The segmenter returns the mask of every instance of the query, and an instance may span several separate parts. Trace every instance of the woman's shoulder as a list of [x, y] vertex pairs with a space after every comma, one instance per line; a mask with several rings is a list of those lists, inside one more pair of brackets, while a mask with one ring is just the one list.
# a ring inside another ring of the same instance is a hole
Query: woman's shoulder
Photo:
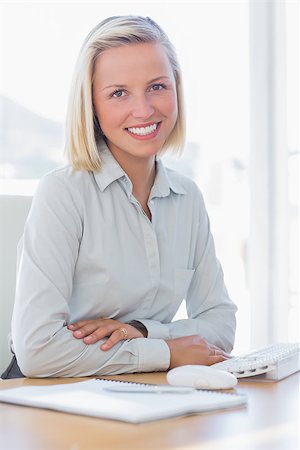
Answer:
[[169, 180], [171, 189], [177, 194], [183, 194], [177, 196], [178, 200], [181, 204], [181, 208], [185, 208], [190, 211], [193, 211], [193, 215], [197, 216], [196, 212], [197, 210], [201, 216], [206, 210], [205, 202], [200, 188], [195, 180], [177, 170], [171, 168], [165, 167], [166, 173]]
[[36, 201], [39, 200], [45, 200], [51, 203], [62, 205], [68, 205], [73, 204], [84, 205], [86, 201], [90, 196], [93, 190], [95, 190], [94, 182], [94, 178], [91, 172], [76, 170], [70, 165], [67, 164], [56, 168], [44, 174], [41, 178], [39, 182], [34, 196]]
[[184, 174], [177, 170], [175, 170], [166, 166], [165, 167], [166, 173], [168, 178], [170, 181], [171, 185], [177, 186], [188, 195], [195, 194], [201, 195], [201, 192], [199, 187], [195, 180]]
[[68, 184], [69, 183], [83, 182], [90, 179], [91, 173], [87, 171], [79, 170], [75, 170], [70, 164], [66, 164], [55, 168], [47, 172], [42, 176], [41, 181], [45, 180], [49, 181], [53, 180], [59, 180], [64, 183]]
[[44, 187], [48, 189], [56, 189], [57, 187], [79, 191], [86, 185], [86, 186], [90, 185], [93, 179], [91, 172], [80, 170], [75, 170], [71, 165], [67, 164], [66, 165], [60, 166], [44, 174], [41, 178], [39, 184], [40, 187]]

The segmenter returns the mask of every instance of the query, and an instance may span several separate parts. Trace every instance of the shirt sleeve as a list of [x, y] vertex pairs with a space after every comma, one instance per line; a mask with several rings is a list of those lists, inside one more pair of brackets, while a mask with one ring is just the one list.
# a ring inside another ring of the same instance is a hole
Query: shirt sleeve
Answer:
[[235, 314], [237, 309], [236, 305], [230, 299], [226, 288], [224, 282], [223, 272], [220, 263], [216, 257], [214, 243], [210, 228], [209, 220], [201, 193], [200, 193], [200, 210], [194, 262], [194, 273], [188, 290], [186, 294], [186, 303], [188, 319], [177, 320], [170, 323], [164, 323], [154, 320], [137, 319], [147, 327], [149, 338], [168, 339], [196, 334], [201, 336], [211, 343], [229, 353], [233, 347], [235, 334], [236, 324]]
[[148, 339], [142, 338], [123, 341], [108, 351], [100, 350], [101, 341], [91, 345], [84, 344], [82, 340], [75, 339], [67, 327], [70, 315], [69, 304], [72, 292], [72, 282], [84, 227], [82, 199], [55, 174], [50, 174], [42, 179], [33, 200], [31, 209], [24, 229], [24, 233], [18, 247], [18, 265], [15, 303], [12, 324], [12, 334], [13, 346], [21, 371], [28, 377], [64, 377], [101, 375], [166, 370], [169, 366], [170, 358], [169, 348], [163, 339]]

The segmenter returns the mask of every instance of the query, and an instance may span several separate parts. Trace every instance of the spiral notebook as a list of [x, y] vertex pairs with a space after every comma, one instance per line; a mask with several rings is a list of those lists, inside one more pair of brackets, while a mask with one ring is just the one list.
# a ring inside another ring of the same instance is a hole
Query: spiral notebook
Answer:
[[[140, 423], [205, 412], [243, 406], [248, 402], [244, 395], [212, 391], [191, 390], [184, 393], [168, 392], [145, 392], [145, 387], [150, 385], [100, 379], [93, 379], [87, 381], [47, 386], [31, 386], [0, 390], [0, 401], [20, 405], [42, 408], [76, 414], [101, 418], [117, 420], [133, 423]], [[124, 386], [133, 384], [137, 389], [130, 392], [125, 389], [120, 391], [111, 389], [112, 386]]]

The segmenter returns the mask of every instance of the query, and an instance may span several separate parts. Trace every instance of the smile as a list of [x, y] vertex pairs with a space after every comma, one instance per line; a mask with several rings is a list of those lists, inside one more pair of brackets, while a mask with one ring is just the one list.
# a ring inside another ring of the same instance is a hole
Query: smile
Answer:
[[153, 134], [157, 129], [160, 123], [155, 123], [145, 127], [128, 127], [126, 130], [130, 132], [131, 134], [139, 136], [147, 136]]

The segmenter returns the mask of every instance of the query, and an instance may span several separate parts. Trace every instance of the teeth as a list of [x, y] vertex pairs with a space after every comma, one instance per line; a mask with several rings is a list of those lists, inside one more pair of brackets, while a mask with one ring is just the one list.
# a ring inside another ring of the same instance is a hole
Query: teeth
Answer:
[[139, 135], [146, 135], [150, 134], [156, 130], [158, 124], [153, 124], [153, 125], [145, 127], [133, 128], [128, 128], [129, 131], [134, 134]]

